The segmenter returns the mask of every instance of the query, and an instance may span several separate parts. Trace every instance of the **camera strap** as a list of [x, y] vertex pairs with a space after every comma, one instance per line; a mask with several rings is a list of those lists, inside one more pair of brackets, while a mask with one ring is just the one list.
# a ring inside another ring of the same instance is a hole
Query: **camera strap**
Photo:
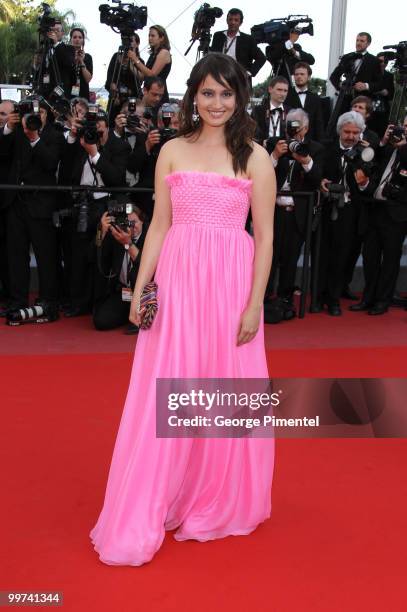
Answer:
[[237, 36], [235, 35], [231, 40], [229, 44], [227, 44], [228, 37], [225, 34], [226, 38], [223, 49], [223, 53], [227, 55], [229, 51], [234, 43], [236, 44], [236, 40]]

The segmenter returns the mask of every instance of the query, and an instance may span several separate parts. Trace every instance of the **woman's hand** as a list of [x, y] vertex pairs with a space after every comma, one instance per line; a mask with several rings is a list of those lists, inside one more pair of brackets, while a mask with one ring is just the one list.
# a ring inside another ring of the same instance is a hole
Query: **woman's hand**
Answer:
[[237, 346], [240, 346], [251, 341], [256, 335], [259, 328], [260, 323], [261, 313], [262, 307], [247, 307], [243, 313], [240, 320], [237, 341]]
[[134, 324], [135, 325], [140, 326], [141, 324], [141, 313], [139, 313], [139, 308], [140, 298], [139, 294], [138, 297], [135, 290], [134, 292], [130, 308], [129, 317], [130, 322]]

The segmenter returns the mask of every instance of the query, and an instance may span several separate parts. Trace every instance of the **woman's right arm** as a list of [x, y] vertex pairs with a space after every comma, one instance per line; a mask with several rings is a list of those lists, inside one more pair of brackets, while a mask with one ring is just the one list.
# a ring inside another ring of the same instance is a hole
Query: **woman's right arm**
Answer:
[[155, 176], [155, 201], [153, 217], [145, 239], [144, 245], [141, 258], [140, 266], [135, 285], [130, 310], [129, 318], [132, 323], [140, 325], [140, 316], [138, 312], [141, 294], [145, 285], [150, 282], [155, 272], [163, 243], [166, 235], [171, 225], [172, 219], [170, 191], [164, 177], [171, 173], [171, 159], [175, 159], [173, 153], [175, 142], [170, 142], [163, 146], [157, 161]]

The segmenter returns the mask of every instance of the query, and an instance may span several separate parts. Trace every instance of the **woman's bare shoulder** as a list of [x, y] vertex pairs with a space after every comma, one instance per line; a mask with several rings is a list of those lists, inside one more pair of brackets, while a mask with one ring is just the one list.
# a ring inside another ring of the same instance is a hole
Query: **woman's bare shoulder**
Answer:
[[273, 169], [273, 165], [270, 156], [264, 147], [253, 141], [252, 144], [253, 149], [248, 161], [247, 169], [247, 173], [250, 178], [257, 173], [269, 169]]

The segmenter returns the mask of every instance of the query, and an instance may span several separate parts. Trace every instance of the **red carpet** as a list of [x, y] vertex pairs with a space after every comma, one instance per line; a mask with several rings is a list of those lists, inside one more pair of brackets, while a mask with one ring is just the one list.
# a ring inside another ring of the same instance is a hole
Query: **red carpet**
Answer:
[[[52, 590], [64, 592], [64, 611], [191, 611], [354, 612], [405, 611], [406, 525], [407, 506], [406, 441], [378, 439], [278, 440], [272, 518], [249, 537], [234, 537], [203, 544], [192, 542], [177, 543], [168, 533], [164, 545], [151, 563], [140, 568], [106, 566], [100, 563], [87, 538], [100, 510], [113, 446], [128, 382], [133, 340], [121, 335], [90, 333], [79, 354], [52, 354], [54, 334], [61, 334], [63, 323], [31, 328], [28, 333], [36, 336], [26, 348], [30, 354], [0, 355], [2, 378], [2, 423], [0, 445], [2, 503], [0, 590]], [[305, 339], [300, 349], [295, 350], [294, 327], [285, 326], [288, 349], [268, 350], [272, 376], [405, 376], [407, 347], [403, 346], [357, 347], [358, 338], [350, 331], [355, 348], [337, 348], [326, 333], [322, 336], [327, 348], [308, 350]], [[107, 352], [110, 337], [129, 346], [128, 352]], [[104, 350], [90, 354], [91, 336], [104, 343]], [[78, 336], [69, 335], [69, 342], [79, 341], [86, 319], [80, 319]], [[282, 326], [267, 329], [268, 339], [282, 333]], [[9, 340], [15, 331], [19, 335], [28, 329], [6, 330]]]

